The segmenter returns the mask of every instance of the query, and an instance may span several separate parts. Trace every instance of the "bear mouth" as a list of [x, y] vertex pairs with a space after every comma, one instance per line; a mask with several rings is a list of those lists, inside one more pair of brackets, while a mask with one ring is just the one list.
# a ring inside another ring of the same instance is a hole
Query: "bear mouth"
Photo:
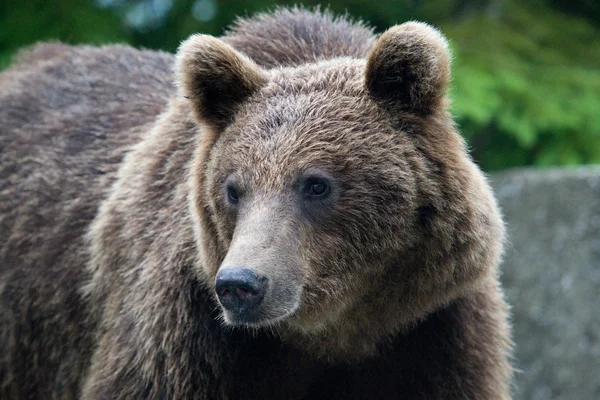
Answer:
[[271, 327], [279, 324], [288, 319], [296, 313], [299, 307], [299, 302], [295, 301], [290, 307], [278, 307], [278, 312], [268, 312], [263, 309], [253, 310], [249, 310], [242, 307], [234, 309], [224, 309], [222, 306], [221, 320], [225, 325], [233, 327], [241, 327], [258, 328]]

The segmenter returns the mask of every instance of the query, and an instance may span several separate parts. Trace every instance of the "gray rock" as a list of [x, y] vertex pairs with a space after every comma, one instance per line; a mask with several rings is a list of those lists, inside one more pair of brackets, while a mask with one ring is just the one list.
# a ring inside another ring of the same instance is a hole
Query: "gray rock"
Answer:
[[533, 170], [515, 170], [494, 175], [491, 179], [508, 225], [508, 244], [503, 269], [502, 279], [513, 315], [516, 367], [521, 370], [516, 375], [515, 399], [547, 400], [552, 399], [600, 400], [600, 166], [573, 169]]

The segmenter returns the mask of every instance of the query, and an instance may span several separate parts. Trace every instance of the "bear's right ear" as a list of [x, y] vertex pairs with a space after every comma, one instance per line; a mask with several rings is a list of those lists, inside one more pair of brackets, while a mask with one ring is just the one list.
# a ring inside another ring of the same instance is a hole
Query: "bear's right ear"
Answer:
[[180, 95], [191, 100], [195, 116], [199, 121], [207, 123], [218, 129], [223, 129], [231, 122], [238, 107], [254, 93], [267, 83], [266, 73], [251, 60], [224, 42], [210, 35], [193, 35], [181, 44], [177, 52], [175, 70]]

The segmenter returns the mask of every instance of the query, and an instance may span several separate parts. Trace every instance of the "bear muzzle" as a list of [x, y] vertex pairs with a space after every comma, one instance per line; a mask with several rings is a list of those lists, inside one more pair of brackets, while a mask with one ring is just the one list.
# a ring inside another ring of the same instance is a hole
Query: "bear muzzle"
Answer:
[[291, 274], [263, 273], [255, 268], [245, 267], [237, 267], [228, 265], [220, 269], [215, 280], [215, 289], [217, 297], [223, 311], [224, 323], [233, 326], [247, 326], [258, 327], [271, 325], [288, 317], [296, 311], [299, 306], [302, 288]]

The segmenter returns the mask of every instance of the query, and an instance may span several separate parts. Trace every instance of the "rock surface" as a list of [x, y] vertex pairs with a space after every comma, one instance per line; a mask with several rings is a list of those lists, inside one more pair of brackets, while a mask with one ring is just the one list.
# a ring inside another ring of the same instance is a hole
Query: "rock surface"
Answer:
[[508, 241], [502, 275], [502, 279], [513, 315], [516, 366], [519, 370], [516, 375], [515, 399], [547, 400], [554, 399], [600, 400], [600, 166], [574, 169], [534, 170], [516, 170], [493, 175], [491, 179], [508, 225]]

